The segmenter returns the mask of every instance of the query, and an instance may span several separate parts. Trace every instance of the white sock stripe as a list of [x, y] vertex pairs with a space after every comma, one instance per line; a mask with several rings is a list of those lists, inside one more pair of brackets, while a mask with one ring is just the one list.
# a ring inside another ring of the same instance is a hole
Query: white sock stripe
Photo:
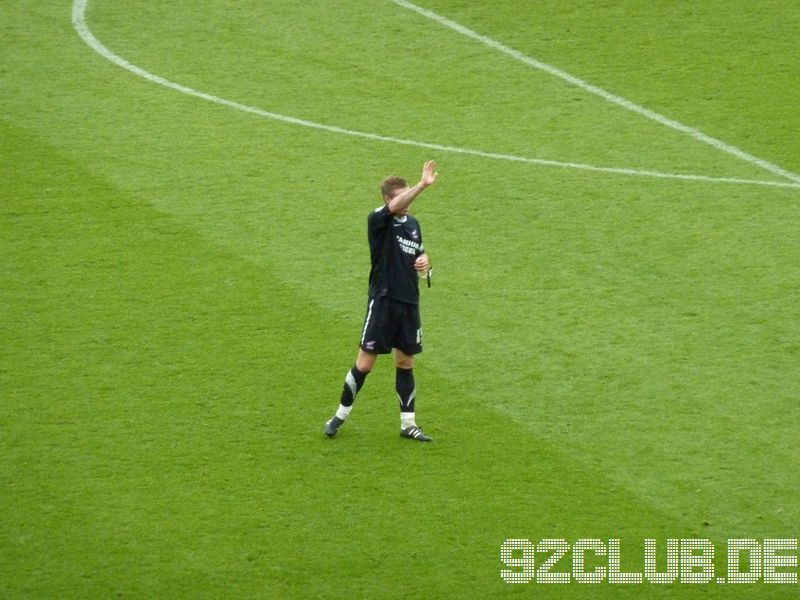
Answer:
[[415, 400], [416, 388], [414, 389], [409, 397], [407, 402], [405, 402], [399, 392], [396, 394], [400, 404], [401, 408], [410, 407], [411, 403]]
[[401, 422], [401, 428], [407, 430], [411, 428], [416, 426], [415, 419], [415, 412], [402, 412], [402, 409], [400, 414]]
[[352, 409], [352, 406], [346, 407], [340, 404], [336, 412], [335, 416], [342, 420], [342, 421], [346, 420]]
[[346, 385], [348, 386], [351, 392], [353, 400], [356, 398], [357, 392], [357, 383], [351, 371], [348, 371], [345, 380]]

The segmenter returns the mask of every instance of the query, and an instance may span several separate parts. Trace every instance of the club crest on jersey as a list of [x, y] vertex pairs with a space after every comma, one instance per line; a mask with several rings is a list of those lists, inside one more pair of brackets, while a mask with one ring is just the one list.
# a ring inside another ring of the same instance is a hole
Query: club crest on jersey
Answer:
[[418, 240], [418, 234], [417, 229], [413, 229], [410, 233], [411, 237], [415, 240]]

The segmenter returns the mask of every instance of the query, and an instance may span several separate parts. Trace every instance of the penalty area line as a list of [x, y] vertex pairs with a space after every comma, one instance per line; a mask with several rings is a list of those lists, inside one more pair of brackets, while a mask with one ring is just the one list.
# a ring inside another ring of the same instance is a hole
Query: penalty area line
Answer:
[[133, 64], [111, 51], [96, 38], [86, 23], [86, 10], [89, 0], [74, 0], [72, 11], [72, 24], [78, 34], [89, 47], [102, 57], [116, 65], [148, 81], [184, 94], [236, 110], [281, 122], [339, 134], [371, 140], [497, 160], [628, 176], [703, 182], [790, 188], [800, 188], [800, 177], [797, 183], [777, 181], [663, 172], [619, 167], [612, 167], [513, 155], [445, 145], [366, 132], [316, 122], [276, 113], [223, 98], [185, 86], [149, 72]]

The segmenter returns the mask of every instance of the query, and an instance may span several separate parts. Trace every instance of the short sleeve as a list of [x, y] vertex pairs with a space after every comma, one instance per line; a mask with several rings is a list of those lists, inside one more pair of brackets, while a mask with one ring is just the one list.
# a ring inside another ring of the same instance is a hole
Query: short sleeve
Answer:
[[393, 216], [386, 204], [377, 208], [372, 212], [370, 214], [368, 218], [368, 230], [373, 231], [385, 228]]

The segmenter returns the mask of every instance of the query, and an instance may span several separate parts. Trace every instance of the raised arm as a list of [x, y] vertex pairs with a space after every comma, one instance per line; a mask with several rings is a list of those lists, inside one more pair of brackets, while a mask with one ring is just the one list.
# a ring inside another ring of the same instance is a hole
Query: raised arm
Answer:
[[436, 171], [436, 163], [432, 160], [428, 160], [424, 165], [421, 178], [418, 184], [400, 193], [391, 200], [388, 204], [389, 211], [394, 214], [399, 214], [412, 203], [421, 192], [436, 181], [438, 174]]

